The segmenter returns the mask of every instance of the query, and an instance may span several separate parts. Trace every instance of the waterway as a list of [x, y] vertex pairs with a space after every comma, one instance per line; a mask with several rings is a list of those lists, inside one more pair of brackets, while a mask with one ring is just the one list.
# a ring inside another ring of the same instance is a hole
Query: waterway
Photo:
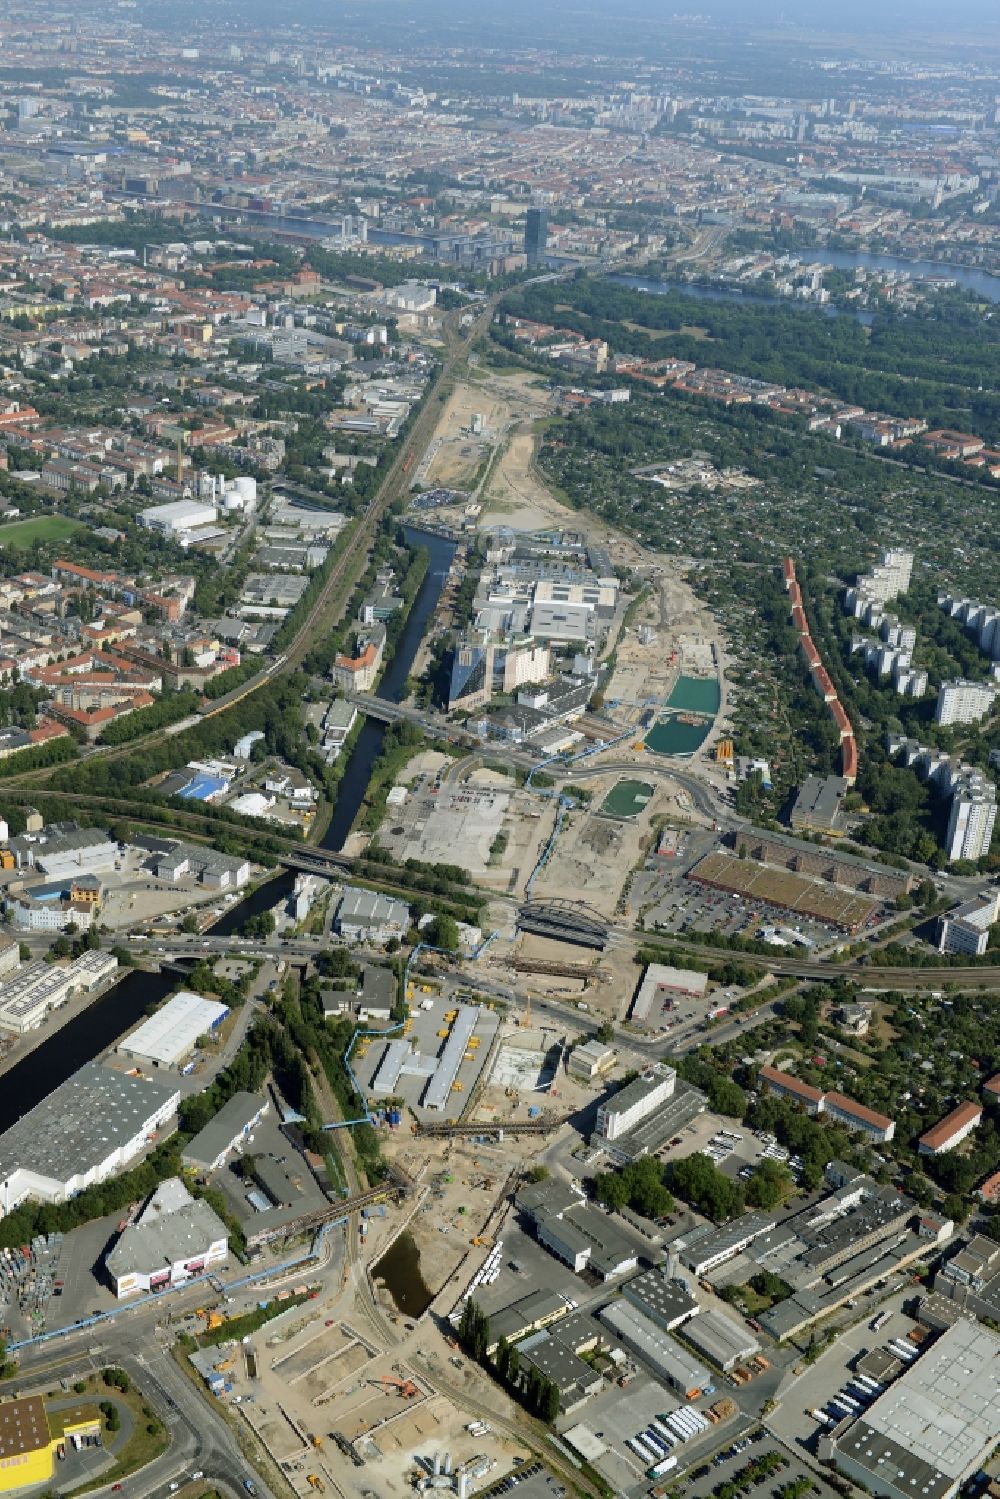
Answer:
[[[379, 684], [378, 695], [391, 702], [399, 702], [429, 621], [437, 605], [456, 549], [455, 543], [443, 537], [408, 526], [403, 531], [410, 546], [425, 546], [430, 554], [427, 571], [414, 600], [396, 648]], [[339, 784], [336, 804], [320, 847], [336, 853], [342, 849], [361, 806], [371, 778], [373, 766], [382, 749], [386, 726], [369, 718], [358, 735]], [[211, 928], [213, 936], [238, 933], [249, 917], [272, 908], [289, 896], [295, 878], [291, 870], [273, 876], [228, 910]]]
[[[795, 257], [804, 265], [827, 265], [843, 270], [862, 268], [870, 270], [886, 270], [910, 276], [914, 280], [932, 279], [953, 281], [960, 287], [986, 300], [1000, 303], [1000, 277], [976, 268], [918, 259], [911, 260], [888, 254], [827, 248], [795, 250]], [[820, 311], [829, 316], [854, 316], [857, 320], [870, 325], [874, 314], [865, 311], [811, 303], [803, 304], [782, 298], [770, 297], [741, 289], [709, 286], [683, 281], [660, 280], [615, 273], [607, 279], [650, 294], [664, 295], [670, 292], [679, 292], [701, 300], [733, 302], [772, 306], [778, 303]]]
[[425, 1284], [420, 1267], [420, 1254], [411, 1233], [404, 1231], [395, 1240], [379, 1261], [373, 1266], [372, 1277], [375, 1282], [384, 1284], [400, 1313], [415, 1318], [421, 1316], [433, 1299], [433, 1294]]
[[676, 293], [702, 301], [773, 307], [781, 305], [805, 308], [831, 318], [848, 316], [869, 327], [874, 320], [874, 313], [859, 309], [843, 309], [832, 304], [798, 303], [785, 298], [771, 297], [739, 289], [704, 285], [692, 282], [659, 280], [624, 274], [615, 273], [606, 278], [615, 283], [651, 295], [665, 295]]
[[[425, 546], [429, 554], [428, 569], [411, 608], [393, 656], [384, 673], [378, 689], [378, 696], [391, 702], [399, 702], [423, 636], [440, 597], [456, 548], [455, 543], [435, 534], [406, 527], [405, 536], [411, 546]], [[386, 727], [369, 718], [358, 736], [338, 788], [338, 795], [332, 818], [320, 846], [336, 853], [342, 849], [365, 796], [374, 763], [381, 751]]]
[[177, 975], [170, 973], [154, 973], [138, 970], [128, 973], [116, 984], [40, 1044], [4, 1075], [0, 1099], [0, 1132], [5, 1131], [86, 1063], [99, 1055], [142, 1018], [148, 1008], [158, 1003], [177, 987]]

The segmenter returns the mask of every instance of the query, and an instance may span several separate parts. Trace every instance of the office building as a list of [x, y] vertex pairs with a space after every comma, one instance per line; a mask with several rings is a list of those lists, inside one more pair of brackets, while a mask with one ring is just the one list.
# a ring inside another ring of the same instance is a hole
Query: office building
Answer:
[[998, 691], [994, 684], [960, 679], [955, 679], [940, 685], [935, 711], [935, 721], [945, 726], [955, 723], [967, 723], [978, 722], [991, 711]]
[[185, 1146], [180, 1157], [186, 1169], [205, 1174], [221, 1168], [230, 1153], [241, 1148], [251, 1135], [259, 1121], [267, 1114], [269, 1107], [267, 1100], [259, 1095], [241, 1091], [233, 1095], [210, 1121]]
[[831, 1438], [832, 1454], [839, 1470], [874, 1494], [889, 1499], [951, 1499], [971, 1476], [987, 1462], [1000, 1436], [1000, 1337], [996, 1332], [964, 1319], [946, 1331], [849, 1427]]
[[205, 1200], [194, 1198], [177, 1177], [162, 1182], [135, 1221], [123, 1230], [104, 1262], [117, 1297], [123, 1299], [131, 1295], [161, 1290], [185, 1283], [224, 1263], [228, 1254], [228, 1230]]
[[58, 1204], [123, 1169], [143, 1151], [175, 1113], [180, 1099], [176, 1084], [156, 1082], [111, 1069], [93, 1060], [80, 1069], [0, 1136], [0, 1214], [6, 1215], [26, 1199]]
[[598, 1109], [595, 1135], [605, 1140], [614, 1141], [627, 1133], [654, 1111], [658, 1106], [672, 1096], [676, 1082], [676, 1074], [673, 1069], [661, 1066], [640, 1076], [606, 1100]]
[[121, 1055], [153, 1068], [177, 1068], [191, 1056], [199, 1038], [214, 1031], [229, 1013], [228, 1006], [183, 989], [170, 998], [136, 1030], [119, 1043], [118, 1050]]
[[1000, 889], [983, 892], [958, 906], [938, 919], [938, 950], [942, 952], [962, 953], [983, 956], [987, 951], [991, 929], [1000, 916]]
[[544, 261], [546, 251], [548, 234], [548, 212], [545, 208], [532, 208], [527, 209], [525, 225], [524, 248], [529, 269]]
[[926, 1156], [939, 1156], [953, 1150], [973, 1131], [977, 1128], [982, 1118], [983, 1106], [970, 1101], [963, 1101], [937, 1124], [923, 1134], [918, 1141], [918, 1154]]

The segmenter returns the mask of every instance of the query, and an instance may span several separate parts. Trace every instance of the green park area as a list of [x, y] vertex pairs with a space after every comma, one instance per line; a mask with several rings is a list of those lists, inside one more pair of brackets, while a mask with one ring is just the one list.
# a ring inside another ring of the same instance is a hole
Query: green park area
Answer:
[[62, 515], [37, 515], [0, 526], [0, 547], [26, 548], [36, 541], [58, 541], [68, 538], [81, 529], [80, 523]]

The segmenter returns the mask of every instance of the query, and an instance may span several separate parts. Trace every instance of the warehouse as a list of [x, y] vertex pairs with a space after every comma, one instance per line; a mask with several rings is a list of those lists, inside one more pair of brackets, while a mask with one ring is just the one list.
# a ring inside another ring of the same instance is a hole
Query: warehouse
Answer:
[[242, 1091], [233, 1095], [210, 1121], [195, 1135], [182, 1152], [181, 1161], [186, 1168], [207, 1174], [221, 1167], [230, 1153], [244, 1143], [269, 1108], [267, 1100], [261, 1096]]
[[216, 524], [217, 512], [214, 504], [186, 499], [147, 508], [136, 516], [137, 523], [146, 528], [159, 534], [175, 537], [198, 527]]
[[439, 1058], [436, 1069], [425, 1090], [422, 1101], [422, 1106], [429, 1109], [442, 1110], [449, 1104], [453, 1085], [465, 1056], [467, 1047], [479, 1020], [479, 1006], [459, 1006], [448, 1036]]
[[0, 989], [0, 1029], [22, 1035], [38, 1026], [49, 1011], [62, 1005], [75, 992], [88, 991], [117, 968], [117, 959], [111, 954], [95, 951], [83, 955], [68, 965], [54, 965], [39, 960], [16, 972]]
[[618, 1300], [603, 1308], [599, 1313], [600, 1320], [630, 1349], [639, 1355], [670, 1388], [687, 1399], [694, 1399], [714, 1391], [713, 1375], [668, 1334], [658, 1327], [652, 1320], [624, 1301]]
[[886, 1499], [952, 1499], [963, 1483], [985, 1464], [997, 1443], [1000, 1405], [1000, 1335], [974, 1322], [963, 1320], [944, 1333], [844, 1433], [830, 1442], [836, 1464], [845, 1474]]
[[591, 1396], [600, 1392], [604, 1386], [604, 1377], [573, 1350], [544, 1330], [540, 1330], [517, 1344], [522, 1381], [532, 1367], [557, 1387], [560, 1400], [560, 1410], [564, 1413], [572, 1412]]
[[744, 1325], [714, 1309], [708, 1309], [684, 1326], [684, 1338], [701, 1356], [727, 1373], [746, 1359], [758, 1353], [761, 1346]]
[[161, 1183], [135, 1222], [124, 1229], [104, 1262], [117, 1298], [183, 1284], [226, 1261], [228, 1253], [228, 1231], [206, 1200], [193, 1198], [176, 1176]]
[[637, 1024], [651, 1024], [655, 1028], [659, 1025], [662, 1010], [674, 995], [703, 999], [706, 994], [708, 979], [706, 974], [659, 964], [649, 964], [635, 996], [630, 1017]]
[[699, 1313], [699, 1304], [692, 1296], [683, 1280], [671, 1278], [660, 1268], [654, 1268], [639, 1275], [623, 1287], [623, 1296], [647, 1317], [665, 1331], [672, 1331]]
[[172, 1082], [161, 1083], [113, 1070], [93, 1060], [80, 1069], [0, 1136], [0, 1213], [7, 1214], [28, 1198], [45, 1202], [63, 1202], [87, 1187], [108, 1178], [133, 1160], [176, 1112], [180, 1092]]
[[219, 1026], [229, 1012], [228, 1007], [216, 1001], [208, 1000], [192, 992], [182, 990], [173, 996], [136, 1030], [119, 1044], [118, 1050], [120, 1055], [156, 1068], [176, 1068], [189, 1058], [195, 1049], [199, 1037], [208, 1034]]

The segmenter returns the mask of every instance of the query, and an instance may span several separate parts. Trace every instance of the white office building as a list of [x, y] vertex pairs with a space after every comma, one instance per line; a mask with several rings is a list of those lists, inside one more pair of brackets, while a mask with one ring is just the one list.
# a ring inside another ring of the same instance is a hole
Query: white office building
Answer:
[[627, 1133], [673, 1095], [676, 1082], [676, 1073], [672, 1068], [661, 1066], [634, 1080], [602, 1103], [597, 1114], [596, 1135], [608, 1141], [615, 1141]]
[[938, 930], [938, 951], [967, 954], [983, 956], [987, 950], [990, 931], [1000, 915], [1000, 889], [982, 893], [961, 904], [940, 918]]
[[935, 721], [942, 725], [977, 722], [986, 716], [992, 709], [997, 693], [996, 685], [989, 683], [957, 679], [941, 684], [935, 711]]

